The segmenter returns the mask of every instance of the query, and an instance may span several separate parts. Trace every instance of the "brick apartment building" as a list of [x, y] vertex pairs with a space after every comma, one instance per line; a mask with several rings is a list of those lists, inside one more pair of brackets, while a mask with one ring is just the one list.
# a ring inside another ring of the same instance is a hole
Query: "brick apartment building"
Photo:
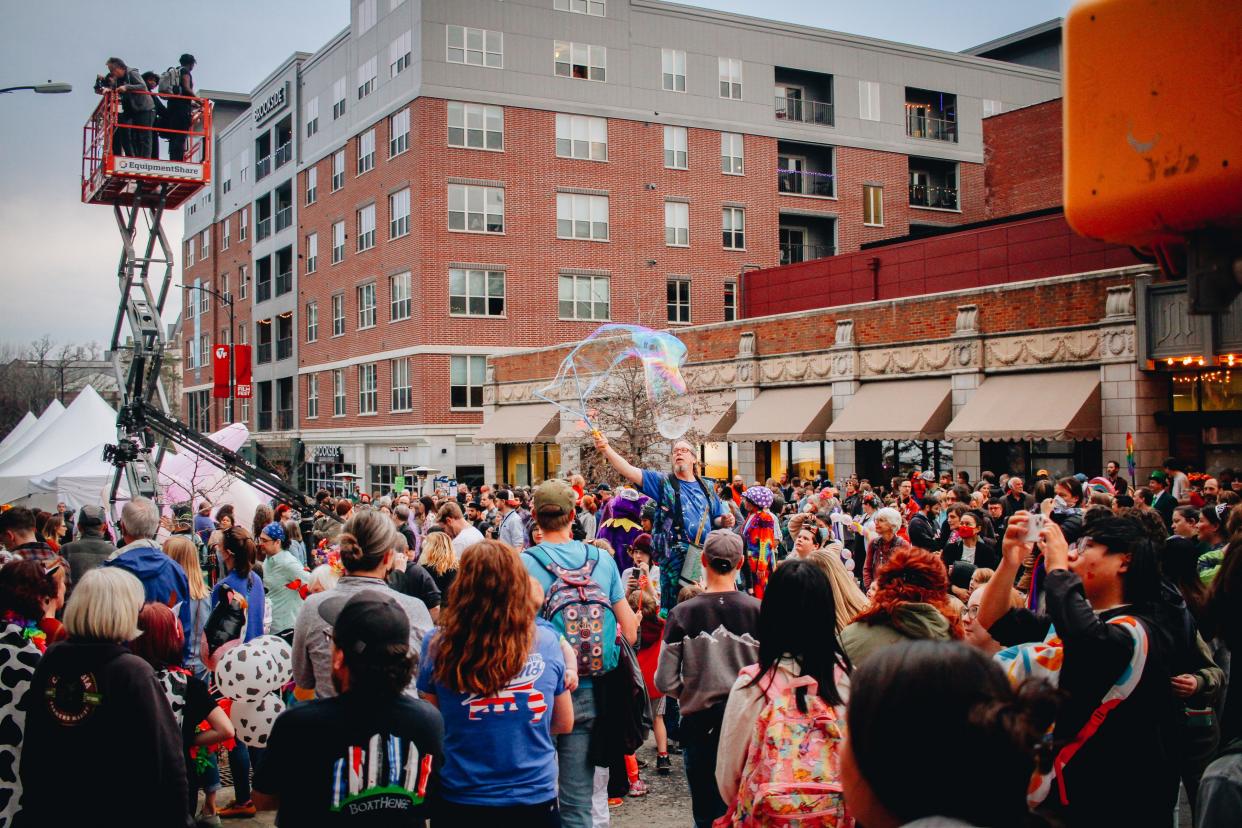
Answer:
[[581, 338], [605, 320], [663, 327], [728, 321], [738, 316], [740, 273], [856, 251], [866, 243], [985, 219], [983, 117], [1058, 97], [1060, 76], [1051, 71], [649, 0], [427, 0], [351, 1], [351, 25], [314, 54], [295, 53], [253, 90], [248, 110], [218, 133], [216, 183], [187, 210], [184, 281], [227, 291], [234, 299], [234, 331], [220, 302], [200, 300], [183, 324], [187, 353], [199, 355], [215, 335], [254, 345], [254, 400], [231, 413], [208, 398], [209, 366], [186, 360], [187, 408], [206, 429], [233, 415], [248, 422], [270, 456], [304, 468], [307, 489], [348, 470], [381, 487], [403, 466], [428, 465], [458, 478], [478, 480], [495, 467], [492, 449], [471, 440], [482, 421], [486, 357]]

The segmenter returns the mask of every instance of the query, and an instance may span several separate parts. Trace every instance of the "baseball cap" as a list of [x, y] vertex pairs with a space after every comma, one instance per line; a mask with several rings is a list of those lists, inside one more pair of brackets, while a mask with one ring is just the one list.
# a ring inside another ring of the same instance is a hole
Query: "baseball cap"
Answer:
[[261, 534], [273, 540], [283, 543], [286, 538], [286, 534], [280, 523], [276, 522], [271, 522], [262, 529]]
[[515, 497], [511, 490], [503, 489], [498, 489], [495, 494], [496, 499], [505, 503], [511, 507], [515, 507], [519, 505], [519, 501]]
[[722, 574], [726, 574], [739, 566], [743, 557], [743, 546], [741, 537], [729, 529], [717, 529], [709, 533], [704, 544], [703, 553], [707, 559], [708, 566]]
[[346, 653], [348, 658], [372, 658], [377, 655], [383, 656], [389, 646], [409, 645], [410, 625], [408, 617], [397, 601], [383, 590], [366, 589], [349, 596], [345, 595], [335, 596], [324, 601], [318, 608], [319, 616], [333, 626], [333, 636], [337, 647]]
[[1152, 472], [1149, 477], [1150, 480], [1156, 480], [1162, 483], [1166, 482], [1168, 478], [1167, 474], [1163, 470], [1157, 469]]
[[174, 512], [174, 522], [181, 524], [188, 524], [193, 522], [193, 513], [188, 506], [183, 506], [177, 508]]
[[105, 521], [105, 512], [103, 507], [95, 505], [86, 505], [81, 508], [77, 523], [78, 527], [91, 527], [104, 525]]
[[577, 495], [567, 481], [559, 479], [552, 479], [544, 482], [537, 487], [533, 496], [533, 505], [535, 513], [556, 514], [567, 514], [573, 511], [577, 502]]
[[605, 483], [601, 483], [597, 485], [595, 490], [596, 492], [607, 491], [611, 492], [612, 488], [609, 484]]

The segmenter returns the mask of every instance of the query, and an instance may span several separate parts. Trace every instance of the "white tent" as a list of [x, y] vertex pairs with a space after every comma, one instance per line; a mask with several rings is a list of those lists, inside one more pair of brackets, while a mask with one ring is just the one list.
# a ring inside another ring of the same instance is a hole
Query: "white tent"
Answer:
[[101, 443], [69, 461], [30, 480], [31, 494], [52, 494], [57, 502], [64, 502], [71, 511], [76, 512], [84, 505], [102, 505], [107, 501], [115, 467], [102, 459], [104, 444]]
[[103, 443], [115, 441], [117, 414], [98, 394], [91, 386], [85, 386], [71, 405], [24, 447], [0, 466], [0, 503], [9, 502], [33, 494], [32, 478], [38, 477], [82, 456]]
[[22, 436], [39, 420], [29, 410], [24, 416], [4, 438], [0, 443], [0, 453], [7, 451], [9, 447], [22, 438]]
[[17, 439], [10, 442], [6, 439], [7, 446], [0, 450], [0, 465], [5, 464], [33, 442], [57, 420], [66, 410], [59, 400], [53, 400], [31, 426]]

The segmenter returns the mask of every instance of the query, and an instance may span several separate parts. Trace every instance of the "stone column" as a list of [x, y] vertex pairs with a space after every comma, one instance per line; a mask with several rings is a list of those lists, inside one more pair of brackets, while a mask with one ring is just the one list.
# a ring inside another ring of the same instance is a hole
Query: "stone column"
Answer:
[[1168, 377], [1142, 370], [1136, 350], [1137, 336], [1134, 289], [1131, 284], [1108, 288], [1105, 315], [1100, 324], [1101, 422], [1103, 462], [1117, 461], [1126, 476], [1126, 433], [1132, 434], [1135, 442], [1136, 477], [1142, 482], [1168, 455], [1168, 435], [1155, 421], [1155, 413], [1164, 406], [1168, 397]]
[[[952, 372], [951, 376], [952, 388], [952, 416], [956, 417], [964, 407], [984, 380], [982, 356], [983, 352], [978, 307], [974, 305], [963, 305], [957, 307], [957, 316], [953, 338]], [[981, 470], [981, 453], [979, 441], [954, 441], [953, 452], [953, 471], [967, 471], [972, 481], [978, 480]]]
[[[838, 319], [836, 325], [836, 332], [834, 344], [830, 352], [833, 420], [840, 416], [850, 402], [860, 386], [857, 344], [854, 338], [854, 324], [852, 319]], [[838, 483], [857, 472], [856, 441], [833, 441], [834, 478]]]
[[[499, 408], [496, 404], [497, 393], [494, 367], [489, 356], [486, 362], [485, 373], [485, 380], [483, 388], [483, 408], [484, 424], [489, 422], [499, 413]], [[502, 478], [497, 472], [497, 446], [492, 443], [484, 453], [484, 480], [489, 481], [497, 481]]]
[[[736, 366], [736, 385], [737, 412], [739, 417], [747, 410], [757, 397], [759, 392], [759, 373], [757, 355], [755, 351], [755, 334], [751, 332], [744, 332], [739, 335], [738, 353], [735, 360]], [[758, 469], [756, 445], [752, 442], [736, 443], [737, 452], [734, 460], [735, 474], [739, 474], [747, 481], [757, 479]]]

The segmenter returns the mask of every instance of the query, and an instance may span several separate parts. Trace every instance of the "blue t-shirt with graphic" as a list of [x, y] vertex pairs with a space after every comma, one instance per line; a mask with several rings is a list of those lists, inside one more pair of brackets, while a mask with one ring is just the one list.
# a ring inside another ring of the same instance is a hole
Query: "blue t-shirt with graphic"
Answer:
[[[709, 502], [699, 481], [675, 480], [680, 489], [684, 533], [688, 542], [701, 546], [712, 529], [715, 518], [723, 515], [722, 505], [716, 498], [714, 511], [704, 518], [704, 514], [709, 508]], [[664, 483], [668, 476], [664, 473], [652, 470], [642, 470], [642, 493], [657, 501], [661, 499]]]
[[550, 729], [555, 697], [565, 691], [564, 678], [565, 666], [556, 631], [537, 625], [532, 650], [522, 670], [502, 690], [491, 696], [463, 693], [449, 688], [434, 679], [438, 630], [433, 629], [425, 636], [416, 687], [421, 692], [435, 694], [444, 723], [444, 766], [440, 778], [441, 793], [447, 802], [481, 806], [530, 805], [547, 802], [557, 796], [557, 753]]

